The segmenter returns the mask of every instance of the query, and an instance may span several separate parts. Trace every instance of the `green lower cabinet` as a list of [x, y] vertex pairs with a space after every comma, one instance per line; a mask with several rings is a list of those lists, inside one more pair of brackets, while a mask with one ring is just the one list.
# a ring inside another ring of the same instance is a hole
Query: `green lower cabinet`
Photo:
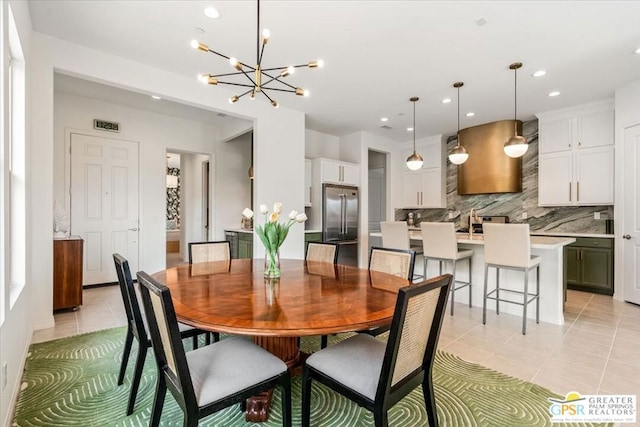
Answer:
[[311, 232], [309, 233], [305, 233], [305, 253], [306, 255], [306, 251], [308, 242], [322, 242], [322, 233], [320, 232]]
[[566, 259], [566, 280], [567, 288], [609, 295], [613, 295], [613, 239], [595, 238], [577, 238], [576, 242], [566, 247], [564, 252]]
[[239, 233], [238, 242], [238, 258], [241, 259], [249, 258], [249, 259], [253, 258], [253, 233], [246, 233], [242, 232], [244, 233]]

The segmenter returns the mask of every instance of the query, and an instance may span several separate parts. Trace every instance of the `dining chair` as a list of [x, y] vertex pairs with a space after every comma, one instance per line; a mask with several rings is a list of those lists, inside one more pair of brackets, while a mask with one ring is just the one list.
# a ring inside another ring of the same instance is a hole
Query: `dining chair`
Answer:
[[[338, 254], [339, 246], [335, 243], [328, 243], [308, 242], [305, 259], [307, 261], [336, 264], [338, 259]], [[321, 348], [325, 348], [328, 344], [328, 335], [321, 335]]]
[[[369, 271], [373, 271], [391, 274], [395, 276], [405, 278], [410, 281], [413, 276], [415, 257], [415, 252], [412, 250], [408, 250], [384, 248], [373, 247], [370, 249], [369, 264]], [[390, 325], [386, 325], [359, 331], [357, 332], [368, 334], [373, 336], [377, 336], [390, 330]]]
[[[496, 300], [496, 314], [499, 314], [499, 303], [504, 302], [523, 306], [522, 334], [526, 336], [527, 316], [527, 305], [535, 301], [536, 305], [536, 323], [539, 323], [540, 267], [541, 256], [531, 256], [531, 248], [529, 224], [497, 224], [483, 223], [483, 230], [485, 258], [483, 312], [483, 324], [486, 324], [486, 311], [487, 299]], [[508, 289], [500, 287], [500, 269], [515, 270], [524, 272], [524, 286], [523, 291]], [[488, 292], [488, 274], [490, 266], [496, 269], [496, 287]], [[530, 271], [536, 269], [536, 293], [530, 293], [528, 283]], [[503, 297], [509, 294], [521, 295], [522, 301]]]
[[[411, 243], [409, 231], [407, 223], [404, 221], [382, 221], [380, 223], [382, 238], [382, 247], [387, 248], [409, 250], [413, 250], [417, 255], [422, 254], [423, 250], [422, 245], [416, 245], [412, 246]], [[414, 280], [423, 278], [423, 275], [415, 275], [410, 279]]]
[[189, 264], [213, 261], [219, 261], [228, 260], [231, 258], [230, 253], [230, 241], [212, 241], [210, 242], [190, 242], [188, 245], [188, 254]]
[[[427, 268], [429, 260], [438, 261], [439, 271], [440, 276], [443, 270], [443, 263], [452, 262], [452, 269], [451, 274], [454, 275], [454, 280], [450, 289], [450, 314], [454, 315], [455, 292], [468, 286], [469, 298], [469, 307], [472, 307], [472, 250], [460, 250], [458, 246], [454, 222], [423, 222], [420, 224], [423, 244], [424, 270], [424, 277], [427, 278]], [[467, 282], [456, 280], [455, 277], [457, 262], [467, 260], [468, 264], [469, 277]]]
[[336, 264], [338, 259], [338, 252], [339, 246], [335, 243], [331, 243], [325, 242], [321, 243], [317, 242], [309, 242], [306, 251], [305, 260], [309, 261], [322, 262]]
[[141, 287], [142, 298], [149, 326], [158, 372], [155, 395], [149, 425], [155, 427], [159, 425], [166, 393], [168, 388], [184, 414], [184, 426], [197, 426], [200, 419], [239, 402], [241, 410], [245, 405], [245, 401], [250, 397], [280, 385], [282, 392], [282, 408], [283, 426], [291, 426], [291, 382], [288, 367], [282, 360], [261, 347], [242, 337], [231, 337], [187, 353], [182, 346], [175, 312], [169, 289], [144, 272], [138, 272], [137, 277]]
[[[117, 382], [118, 386], [123, 384], [134, 337], [138, 343], [138, 350], [127, 408], [127, 415], [131, 415], [133, 411], [137, 394], [148, 349], [152, 345], [149, 337], [147, 324], [131, 274], [128, 260], [116, 253], [113, 257], [121, 293], [127, 318], [127, 329], [122, 360]], [[205, 334], [209, 337], [208, 332], [180, 323], [179, 330], [182, 338], [192, 338], [193, 348], [198, 348], [198, 335]], [[220, 337], [214, 333], [215, 341]]]
[[365, 334], [358, 334], [317, 352], [308, 357], [303, 368], [302, 387], [302, 427], [308, 427], [310, 423], [312, 380], [318, 381], [372, 412], [376, 426], [388, 426], [388, 410], [421, 384], [429, 425], [433, 427], [438, 425], [432, 378], [432, 368], [450, 286], [453, 278], [449, 273], [423, 282], [404, 287], [399, 290], [389, 337], [386, 342]]

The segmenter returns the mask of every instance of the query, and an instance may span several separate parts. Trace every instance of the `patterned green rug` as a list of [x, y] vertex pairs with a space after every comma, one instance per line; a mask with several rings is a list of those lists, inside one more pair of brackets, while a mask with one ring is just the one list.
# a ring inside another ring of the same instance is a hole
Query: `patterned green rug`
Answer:
[[[134, 345], [125, 382], [121, 387], [116, 384], [125, 334], [125, 327], [106, 330], [33, 345], [28, 356], [14, 419], [14, 426], [148, 426], [155, 384], [155, 363], [151, 350], [147, 359], [134, 412], [130, 417], [124, 415], [132, 375], [136, 349]], [[440, 426], [550, 426], [548, 397], [563, 398], [546, 389], [462, 360], [450, 354], [439, 352], [435, 361], [434, 376], [437, 407]], [[312, 401], [312, 424], [319, 426], [374, 426], [372, 414], [319, 384], [314, 382]], [[422, 391], [418, 388], [393, 408], [388, 415], [391, 426], [427, 426]], [[277, 391], [269, 422], [258, 424], [246, 422], [237, 405], [200, 420], [202, 426], [281, 426], [280, 397]], [[182, 426], [182, 412], [169, 393], [162, 414], [162, 426]], [[293, 425], [300, 425], [300, 404], [301, 384], [300, 377], [293, 377]], [[318, 348], [319, 338], [303, 339], [302, 347], [309, 352]]]

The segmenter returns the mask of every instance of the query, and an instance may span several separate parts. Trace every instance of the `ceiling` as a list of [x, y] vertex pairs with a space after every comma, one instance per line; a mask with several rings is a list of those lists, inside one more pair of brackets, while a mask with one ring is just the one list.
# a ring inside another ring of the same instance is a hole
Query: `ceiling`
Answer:
[[[455, 133], [457, 105], [453, 82], [464, 81], [460, 94], [461, 128], [514, 117], [514, 74], [507, 66], [517, 60], [525, 64], [518, 72], [518, 119], [529, 120], [537, 113], [613, 97], [615, 89], [640, 78], [640, 55], [633, 52], [640, 47], [640, 1], [346, 1], [282, 1], [261, 1], [261, 23], [272, 32], [263, 59], [263, 67], [305, 63], [320, 57], [326, 63], [323, 69], [300, 69], [288, 78], [291, 84], [309, 89], [310, 98], [278, 93], [279, 105], [307, 113], [307, 128], [339, 136], [363, 129], [401, 142], [411, 139], [405, 128], [412, 124], [411, 96], [421, 97], [416, 106], [416, 137]], [[218, 51], [255, 66], [256, 44], [256, 3], [252, 1], [75, 1], [29, 1], [33, 30], [194, 78], [201, 73], [217, 74], [235, 71], [224, 59], [189, 48], [190, 40], [197, 39]], [[202, 86], [213, 97], [227, 97], [237, 93], [221, 86]], [[205, 6], [215, 6], [222, 15], [216, 21], [203, 15]], [[530, 75], [541, 68], [548, 74], [537, 79]], [[561, 92], [556, 98], [547, 96], [553, 89]], [[441, 104], [444, 97], [454, 98], [452, 103]], [[383, 115], [390, 130], [381, 128]], [[469, 111], [476, 112], [474, 117], [464, 116]], [[235, 105], [229, 105], [229, 114], [233, 114]], [[244, 97], [238, 103], [252, 102]]]

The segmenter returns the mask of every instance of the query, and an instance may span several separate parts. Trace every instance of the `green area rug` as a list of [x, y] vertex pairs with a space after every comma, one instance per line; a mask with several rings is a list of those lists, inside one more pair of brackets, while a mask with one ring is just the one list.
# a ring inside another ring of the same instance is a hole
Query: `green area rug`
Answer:
[[[14, 419], [14, 426], [148, 426], [157, 373], [151, 349], [143, 374], [134, 413], [127, 417], [125, 413], [137, 345], [133, 349], [125, 382], [121, 387], [116, 385], [125, 335], [125, 327], [106, 330], [33, 345], [27, 359]], [[544, 388], [465, 361], [446, 352], [438, 352], [434, 369], [434, 378], [438, 417], [442, 426], [501, 426], [508, 427], [531, 426], [551, 426], [548, 397], [563, 398]], [[319, 384], [314, 382], [312, 401], [312, 425], [317, 426], [374, 426], [372, 414]], [[392, 426], [427, 426], [427, 421], [421, 389], [419, 387], [389, 411], [389, 421]], [[245, 422], [243, 414], [236, 405], [201, 420], [201, 426], [281, 426], [280, 395], [276, 392], [269, 422], [257, 424]], [[184, 420], [180, 409], [168, 392], [162, 415], [162, 426], [180, 426]], [[301, 378], [294, 376], [292, 385], [293, 397], [293, 424], [299, 427], [301, 416]], [[318, 350], [319, 338], [303, 338], [302, 345], [306, 352]], [[330, 340], [337, 341], [340, 337], [330, 336]]]

